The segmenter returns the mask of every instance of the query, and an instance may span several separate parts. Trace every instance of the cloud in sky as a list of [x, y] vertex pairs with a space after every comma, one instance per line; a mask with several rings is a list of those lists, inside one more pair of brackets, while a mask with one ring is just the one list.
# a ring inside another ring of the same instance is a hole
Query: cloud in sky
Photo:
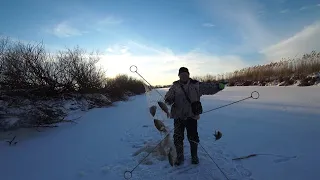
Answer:
[[106, 49], [106, 53], [112, 55], [123, 55], [128, 54], [129, 56], [129, 48], [127, 46], [118, 44], [115, 44], [111, 46]]
[[[302, 30], [295, 30], [286, 28], [286, 37], [279, 34], [278, 27], [272, 28], [269, 26], [258, 16], [261, 11], [272, 11], [272, 9], [267, 9], [259, 3], [255, 1], [243, 1], [231, 0], [227, 2], [221, 0], [216, 0], [214, 4], [208, 0], [203, 0], [200, 2], [207, 2], [203, 4], [208, 13], [212, 15], [212, 21], [216, 17], [222, 18], [227, 25], [227, 23], [240, 28], [235, 30], [237, 37], [241, 37], [241, 42], [234, 47], [230, 46], [229, 54], [255, 53], [256, 52], [262, 55], [264, 57], [256, 61], [255, 64], [259, 64], [271, 61], [280, 61], [282, 58], [293, 57], [311, 52], [313, 50], [320, 50], [320, 31], [319, 22], [308, 24], [300, 21], [295, 23], [295, 27], [300, 27], [296, 25], [296, 23], [307, 26]], [[287, 13], [290, 9], [285, 9], [280, 12], [283, 13]], [[302, 10], [309, 7], [308, 6], [304, 6]], [[227, 5], [233, 3], [232, 7]]]
[[320, 51], [320, 21], [318, 21], [306, 27], [291, 37], [287, 39], [285, 39], [277, 43], [265, 48], [260, 52], [264, 54], [265, 54], [267, 62], [268, 61], [277, 61], [282, 58], [293, 58], [297, 56], [301, 56], [306, 53], [310, 53], [312, 50], [319, 51]]
[[98, 24], [103, 25], [117, 24], [121, 24], [123, 21], [122, 19], [112, 16], [108, 16], [100, 20], [98, 20]]
[[[240, 39], [240, 41], [226, 45], [218, 42], [219, 46], [229, 49], [222, 53], [208, 52], [201, 48], [196, 46], [187, 52], [177, 53], [169, 47], [164, 47], [153, 44], [133, 40], [129, 40], [124, 43], [116, 43], [110, 46], [105, 47], [105, 52], [100, 63], [107, 69], [107, 75], [112, 76], [121, 73], [132, 75], [128, 68], [132, 65], [137, 65], [140, 73], [145, 76], [148, 80], [154, 84], [168, 84], [177, 79], [177, 71], [179, 67], [186, 66], [190, 68], [192, 75], [205, 75], [208, 73], [216, 74], [235, 71], [253, 64], [259, 64], [275, 60], [277, 61], [285, 57], [293, 57], [297, 55], [309, 52], [313, 48], [320, 48], [319, 24], [315, 23], [296, 33], [291, 29], [285, 34], [292, 34], [292, 37], [287, 37], [279, 36], [277, 30], [265, 23], [259, 15], [264, 14], [268, 15], [268, 9], [261, 7], [259, 3], [253, 3], [256, 1], [244, 1], [230, 0], [234, 6], [230, 7], [228, 2], [218, 0], [211, 6], [211, 1], [204, 0], [206, 3], [204, 8], [211, 17], [207, 23], [202, 24], [203, 27], [215, 27], [211, 22], [216, 22], [217, 17], [226, 24], [222, 24], [216, 23], [221, 27], [231, 27], [230, 35]], [[106, 24], [111, 25], [124, 23], [122, 19], [113, 18], [101, 18], [100, 21], [96, 21], [96, 25]], [[240, 55], [244, 53], [259, 53], [264, 57], [252, 63]], [[220, 41], [230, 40], [227, 36]], [[282, 13], [286, 13], [290, 9], [284, 9]], [[276, 9], [275, 14], [280, 12]], [[299, 10], [299, 7], [294, 8]]]
[[[232, 33], [231, 35], [239, 39], [236, 43], [232, 43], [229, 48], [231, 53], [249, 53], [256, 52], [262, 48], [271, 44], [277, 41], [278, 37], [272, 33], [271, 28], [266, 25], [260, 20], [261, 16], [267, 11], [261, 4], [256, 1], [243, 1], [231, 0], [227, 1], [221, 0], [212, 1], [208, 0], [200, 0], [200, 4], [204, 11], [211, 17], [212, 21], [216, 21], [217, 20], [225, 22], [222, 27], [232, 27]], [[232, 4], [232, 6], [229, 5]]]
[[[189, 1], [183, 4], [173, 1], [169, 3], [161, 1], [151, 4], [148, 0], [143, 0], [138, 6], [133, 2], [127, 2], [125, 7], [121, 1], [102, 1], [98, 3], [79, 2], [77, 11], [70, 11], [70, 7], [61, 12], [66, 6], [57, 6], [55, 11], [51, 6], [48, 10], [47, 17], [40, 20], [36, 26], [23, 20], [9, 30], [4, 26], [0, 27], [5, 32], [12, 32], [16, 30], [12, 35], [28, 39], [42, 39], [46, 42], [56, 45], [69, 46], [79, 45], [87, 49], [97, 49], [104, 52], [102, 61], [109, 74], [128, 73], [130, 65], [135, 64], [145, 74], [156, 82], [161, 80], [166, 84], [177, 78], [176, 71], [181, 66], [188, 66], [193, 75], [199, 75], [209, 73], [216, 74], [231, 71], [254, 64], [261, 64], [268, 60], [276, 60], [308, 51], [318, 48], [319, 35], [317, 25], [311, 24], [320, 18], [316, 0], [311, 3], [283, 0], [264, 1], [260, 0], [248, 0], [244, 1], [234, 0], [205, 0]], [[49, 23], [50, 34], [34, 36], [34, 32], [49, 25], [42, 22]], [[29, 30], [22, 30], [16, 27], [29, 27]], [[308, 10], [299, 11], [304, 5]], [[125, 67], [120, 66], [119, 62], [125, 62]], [[51, 38], [52, 35], [61, 38]], [[159, 79], [159, 74], [165, 77]], [[160, 9], [149, 8], [152, 6]], [[15, 19], [22, 18], [18, 15]]]
[[308, 7], [307, 6], [303, 6], [298, 10], [302, 11], [308, 9]]
[[96, 21], [93, 21], [93, 23], [89, 23], [88, 26], [88, 27], [96, 30], [97, 31], [102, 31], [111, 26], [114, 26], [119, 25], [123, 23], [123, 19], [113, 16], [108, 16], [103, 18], [102, 18]]
[[49, 30], [49, 32], [58, 37], [62, 38], [74, 36], [79, 36], [86, 32], [80, 30], [76, 28], [71, 26], [68, 22], [61, 22], [54, 26], [52, 30]]
[[215, 27], [215, 25], [211, 23], [204, 23], [202, 26], [211, 28], [209, 27]]
[[285, 10], [281, 10], [280, 13], [285, 13], [289, 12], [289, 9], [283, 9]]
[[[190, 70], [191, 76], [205, 75], [209, 73], [216, 74], [233, 71], [246, 66], [246, 64], [244, 60], [237, 56], [231, 55], [227, 55], [219, 56], [208, 53], [201, 52], [196, 50], [181, 54], [174, 54], [169, 48], [157, 48], [137, 42], [131, 41], [123, 45], [114, 45], [107, 48], [107, 52], [101, 56], [101, 61], [98, 63], [106, 69], [106, 74], [113, 77], [119, 74], [126, 74], [136, 76], [129, 71], [130, 65], [135, 65], [138, 67], [138, 71], [152, 84], [170, 84], [178, 78], [177, 74], [178, 70], [181, 66], [187, 66]], [[121, 52], [115, 54], [114, 51]], [[140, 53], [144, 51], [147, 53]], [[126, 53], [121, 53], [123, 51]]]
[[74, 17], [60, 22], [55, 25], [50, 29], [45, 31], [58, 37], [63, 38], [74, 36], [80, 36], [86, 33], [97, 31], [101, 32], [109, 28], [120, 24], [123, 23], [123, 19], [113, 16], [97, 17], [87, 16], [81, 16], [77, 17]]

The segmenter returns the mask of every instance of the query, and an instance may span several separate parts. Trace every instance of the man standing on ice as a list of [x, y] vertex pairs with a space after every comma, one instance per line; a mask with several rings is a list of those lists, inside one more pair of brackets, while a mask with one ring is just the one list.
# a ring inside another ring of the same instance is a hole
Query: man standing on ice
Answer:
[[191, 158], [192, 164], [199, 164], [199, 159], [197, 154], [199, 141], [197, 120], [200, 120], [200, 115], [202, 111], [202, 107], [200, 103], [200, 96], [205, 95], [215, 94], [220, 91], [224, 89], [224, 83], [204, 83], [190, 78], [189, 70], [185, 67], [180, 67], [178, 75], [180, 79], [174, 82], [165, 96], [165, 102], [170, 105], [172, 105], [171, 110], [171, 118], [174, 119], [174, 134], [173, 136], [177, 154], [177, 159], [174, 165], [180, 165], [184, 160], [184, 149], [183, 149], [184, 131], [185, 127], [187, 131], [187, 136], [190, 144]]

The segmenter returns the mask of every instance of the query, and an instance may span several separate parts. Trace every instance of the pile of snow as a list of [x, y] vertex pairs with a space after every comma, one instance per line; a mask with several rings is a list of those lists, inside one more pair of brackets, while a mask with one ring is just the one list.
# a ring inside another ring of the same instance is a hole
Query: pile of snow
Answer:
[[[42, 121], [46, 121], [48, 122], [61, 120], [69, 114], [79, 111], [87, 111], [90, 109], [97, 107], [109, 106], [112, 102], [109, 98], [101, 94], [87, 94], [83, 95], [75, 94], [70, 95], [65, 95], [60, 98], [56, 98], [47, 100], [35, 99], [25, 99], [20, 97], [16, 97], [2, 96], [0, 102], [0, 130], [5, 130], [16, 129], [22, 127], [26, 127], [30, 125], [42, 124]], [[46, 122], [43, 123], [46, 124]]]
[[292, 85], [294, 86], [298, 86], [302, 83], [300, 82], [302, 81], [298, 80]]
[[316, 78], [320, 79], [320, 72], [316, 72], [318, 73], [315, 73], [311, 75], [307, 76], [309, 77]]
[[315, 74], [317, 75], [316, 76], [317, 80], [315, 85], [318, 85], [319, 87], [320, 83], [320, 72], [319, 72]]
[[271, 82], [266, 83], [266, 86], [278, 86], [279, 85], [279, 81], [276, 80]]
[[285, 85], [285, 84], [284, 80], [283, 82], [277, 84], [276, 86], [281, 86]]

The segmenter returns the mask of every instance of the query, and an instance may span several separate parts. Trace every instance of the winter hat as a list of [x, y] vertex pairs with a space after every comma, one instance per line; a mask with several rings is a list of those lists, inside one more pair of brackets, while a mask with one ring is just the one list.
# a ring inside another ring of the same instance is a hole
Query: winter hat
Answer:
[[178, 76], [179, 75], [184, 72], [187, 72], [189, 75], [189, 72], [187, 68], [185, 67], [181, 67], [179, 70]]

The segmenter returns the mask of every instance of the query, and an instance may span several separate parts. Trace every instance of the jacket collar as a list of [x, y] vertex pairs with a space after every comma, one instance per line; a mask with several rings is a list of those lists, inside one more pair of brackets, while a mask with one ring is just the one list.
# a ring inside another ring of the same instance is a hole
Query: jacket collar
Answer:
[[191, 80], [189, 77], [189, 80], [185, 83], [184, 83], [179, 80], [178, 81], [179, 84], [185, 85], [189, 85]]

